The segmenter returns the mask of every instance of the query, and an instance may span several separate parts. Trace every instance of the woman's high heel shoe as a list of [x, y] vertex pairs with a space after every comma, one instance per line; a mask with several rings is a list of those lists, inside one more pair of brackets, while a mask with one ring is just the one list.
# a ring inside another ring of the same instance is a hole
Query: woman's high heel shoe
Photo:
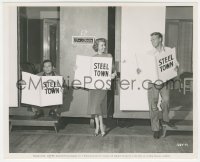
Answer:
[[102, 132], [101, 135], [103, 137], [107, 134], [104, 132]]
[[100, 133], [95, 131], [94, 136], [98, 136], [99, 134]]

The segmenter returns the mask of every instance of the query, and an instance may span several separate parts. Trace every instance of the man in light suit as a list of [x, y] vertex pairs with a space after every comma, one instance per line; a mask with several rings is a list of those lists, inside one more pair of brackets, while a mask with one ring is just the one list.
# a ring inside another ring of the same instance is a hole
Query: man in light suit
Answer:
[[[171, 127], [174, 127], [174, 124], [170, 122], [169, 117], [169, 103], [170, 89], [168, 85], [167, 87], [168, 82], [166, 82], [158, 85], [154, 83], [149, 83], [148, 86], [148, 99], [150, 112], [151, 126], [153, 132], [154, 132], [153, 136], [155, 139], [159, 139], [160, 135], [160, 125], [159, 114], [159, 110], [157, 106], [159, 98], [159, 94], [161, 95], [162, 99], [161, 105], [162, 111], [162, 123]], [[155, 32], [151, 34], [151, 42], [154, 48], [154, 49], [152, 52], [152, 53], [155, 57], [158, 55], [165, 55], [166, 52], [172, 49], [164, 46], [162, 42], [163, 42], [163, 38], [162, 34], [158, 32]], [[179, 64], [176, 59], [175, 62], [175, 69], [176, 71], [179, 65]]]

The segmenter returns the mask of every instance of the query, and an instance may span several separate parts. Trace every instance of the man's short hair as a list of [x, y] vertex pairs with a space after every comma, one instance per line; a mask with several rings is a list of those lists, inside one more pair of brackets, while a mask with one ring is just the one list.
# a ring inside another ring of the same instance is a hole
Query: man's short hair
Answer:
[[150, 36], [154, 36], [155, 35], [159, 37], [159, 39], [160, 37], [162, 42], [163, 40], [163, 35], [159, 32], [153, 32], [153, 34], [152, 32]]
[[42, 67], [44, 67], [44, 64], [49, 62], [49, 64], [50, 62], [53, 68], [53, 62], [50, 60], [44, 60], [42, 64]]

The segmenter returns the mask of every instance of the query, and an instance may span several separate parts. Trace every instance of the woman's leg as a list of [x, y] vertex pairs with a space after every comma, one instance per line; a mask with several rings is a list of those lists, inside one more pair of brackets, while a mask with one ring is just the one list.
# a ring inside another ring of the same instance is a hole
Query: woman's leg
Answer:
[[102, 115], [99, 115], [99, 119], [100, 125], [101, 134], [105, 134], [105, 132], [104, 128], [103, 119]]
[[95, 122], [96, 126], [95, 133], [98, 134], [99, 130], [99, 120], [98, 115], [95, 115]]

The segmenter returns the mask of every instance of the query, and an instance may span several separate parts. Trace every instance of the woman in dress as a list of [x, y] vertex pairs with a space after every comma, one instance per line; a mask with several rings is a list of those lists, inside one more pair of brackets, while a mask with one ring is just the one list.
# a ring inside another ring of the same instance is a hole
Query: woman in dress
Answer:
[[[106, 133], [105, 133], [103, 121], [103, 116], [106, 115], [107, 115], [107, 108], [104, 106], [103, 108], [103, 102], [106, 96], [107, 92], [107, 90], [93, 89], [91, 90], [89, 90], [89, 101], [88, 114], [95, 118], [96, 129], [95, 130], [94, 136], [98, 136], [99, 134], [99, 129], [101, 132], [101, 136], [105, 136]], [[112, 55], [107, 53], [106, 50], [106, 39], [102, 38], [98, 38], [100, 39], [96, 39], [94, 43], [93, 48], [96, 53], [94, 56], [95, 57], [112, 57]], [[112, 64], [112, 70], [111, 79], [114, 79], [116, 75], [116, 71], [114, 69], [114, 64]]]

